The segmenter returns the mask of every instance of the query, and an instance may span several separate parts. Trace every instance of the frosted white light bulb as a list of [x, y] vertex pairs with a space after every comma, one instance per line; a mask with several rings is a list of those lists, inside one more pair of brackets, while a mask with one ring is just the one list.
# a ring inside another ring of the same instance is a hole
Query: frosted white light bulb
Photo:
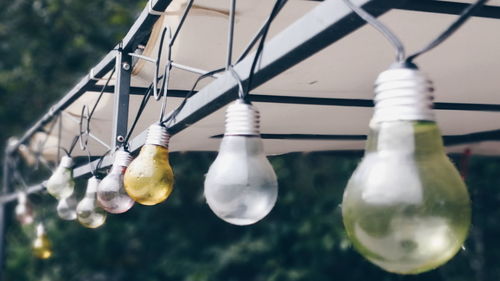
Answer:
[[18, 195], [18, 203], [15, 208], [15, 212], [16, 218], [22, 225], [25, 225], [33, 223], [34, 219], [34, 214], [32, 206], [27, 197], [27, 194], [24, 192], [19, 192]]
[[72, 158], [68, 156], [63, 156], [61, 160], [60, 164], [52, 175], [48, 180], [46, 184], [47, 191], [53, 196], [58, 199], [67, 198], [73, 193], [75, 184], [73, 177], [73, 173], [71, 168], [73, 164]]
[[96, 192], [99, 181], [96, 177], [92, 176], [88, 181], [86, 192], [84, 198], [79, 202], [76, 210], [77, 214], [78, 221], [84, 226], [90, 228], [96, 228], [104, 224], [106, 218], [106, 214], [97, 204], [96, 196]]
[[129, 197], [124, 188], [124, 175], [126, 170], [132, 159], [130, 153], [126, 151], [121, 150], [116, 152], [115, 160], [110, 172], [100, 183], [97, 190], [97, 198], [101, 207], [108, 212], [116, 214], [128, 211], [134, 204], [134, 200]]
[[459, 251], [467, 235], [470, 224], [470, 202], [466, 186], [455, 168], [446, 155], [439, 130], [435, 122], [432, 107], [432, 83], [417, 69], [405, 67], [397, 67], [381, 73], [376, 83], [375, 112], [372, 119], [364, 157], [350, 179], [344, 194], [342, 205], [343, 220], [348, 235], [356, 249], [366, 258], [387, 271], [403, 274], [416, 274], [433, 269], [445, 263]]
[[76, 212], [77, 202], [73, 194], [72, 196], [65, 198], [59, 200], [57, 207], [57, 212], [59, 217], [64, 220], [75, 220], [77, 216]]
[[229, 106], [226, 113], [226, 129], [221, 144], [218, 156], [210, 167], [205, 180], [204, 194], [211, 209], [217, 216], [227, 222], [237, 225], [247, 225], [255, 223], [265, 217], [275, 205], [277, 199], [278, 187], [276, 176], [274, 171], [265, 154], [259, 130], [259, 113], [255, 107], [243, 101], [239, 100]]

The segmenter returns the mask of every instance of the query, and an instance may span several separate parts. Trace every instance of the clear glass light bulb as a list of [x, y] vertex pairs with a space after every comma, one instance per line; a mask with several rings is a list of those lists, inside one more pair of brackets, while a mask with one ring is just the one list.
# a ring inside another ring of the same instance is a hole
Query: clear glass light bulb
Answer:
[[92, 176], [88, 181], [86, 192], [84, 197], [78, 204], [76, 209], [78, 221], [84, 226], [88, 228], [95, 228], [99, 227], [104, 224], [106, 218], [106, 214], [97, 204], [96, 195], [97, 187], [100, 181], [96, 177]]
[[59, 165], [52, 175], [48, 180], [46, 184], [47, 191], [53, 196], [58, 199], [67, 198], [73, 193], [75, 184], [73, 177], [73, 172], [71, 168], [73, 164], [72, 158], [68, 156], [63, 156]]
[[34, 256], [40, 259], [47, 259], [51, 257], [52, 255], [52, 248], [50, 240], [49, 240], [44, 228], [43, 224], [38, 224], [36, 230], [36, 237], [33, 243], [32, 247]]
[[168, 147], [169, 137], [166, 128], [158, 124], [154, 124], [149, 127], [147, 139], [138, 156], [130, 164], [125, 173], [124, 180], [124, 186], [126, 191], [131, 198], [137, 202], [144, 205], [154, 205], [163, 202], [171, 193], [173, 189], [174, 178], [172, 169], [169, 163]]
[[110, 172], [99, 184], [97, 192], [97, 198], [101, 207], [108, 212], [116, 214], [126, 212], [134, 205], [134, 200], [131, 199], [125, 191], [123, 182], [125, 172], [132, 158], [130, 154], [126, 151], [121, 150], [116, 152], [114, 164]]
[[27, 197], [27, 194], [24, 192], [19, 192], [18, 195], [18, 203], [15, 208], [15, 215], [20, 224], [25, 225], [27, 225], [33, 223], [34, 219], [34, 214], [32, 206]]
[[76, 209], [78, 201], [74, 198], [74, 194], [72, 196], [65, 198], [59, 200], [57, 207], [57, 211], [59, 218], [63, 219], [64, 220], [74, 220], [77, 218]]
[[388, 271], [401, 274], [416, 274], [433, 269], [445, 263], [459, 251], [467, 235], [470, 224], [470, 202], [467, 189], [459, 174], [446, 155], [439, 130], [435, 122], [432, 107], [432, 83], [416, 69], [401, 67], [383, 72], [376, 82], [375, 113], [371, 122], [365, 156], [353, 174], [345, 191], [342, 206], [344, 224], [348, 234], [356, 249], [366, 258], [375, 264]]
[[205, 179], [204, 192], [208, 205], [217, 216], [226, 222], [237, 225], [247, 225], [255, 223], [265, 217], [275, 205], [277, 199], [278, 187], [276, 176], [274, 171], [265, 154], [259, 130], [259, 113], [255, 107], [243, 101], [239, 100], [229, 106], [226, 113], [226, 130], [222, 140], [218, 156], [210, 167]]

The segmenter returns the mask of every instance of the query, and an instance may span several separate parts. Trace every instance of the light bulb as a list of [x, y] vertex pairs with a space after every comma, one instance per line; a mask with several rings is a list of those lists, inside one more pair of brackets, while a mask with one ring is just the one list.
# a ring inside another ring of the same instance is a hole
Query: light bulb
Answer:
[[146, 141], [139, 154], [130, 164], [125, 173], [124, 180], [124, 186], [126, 191], [131, 198], [137, 202], [144, 205], [154, 205], [160, 203], [166, 199], [172, 193], [174, 180], [172, 168], [169, 163], [168, 147], [169, 137], [166, 128], [158, 124], [154, 124], [149, 127]]
[[350, 179], [344, 194], [342, 206], [343, 220], [347, 233], [356, 249], [366, 258], [375, 264], [388, 271], [401, 274], [416, 274], [433, 269], [445, 263], [459, 251], [467, 235], [470, 224], [470, 202], [467, 189], [459, 174], [446, 155], [439, 130], [435, 122], [432, 107], [432, 84], [418, 69], [408, 66], [399, 66], [383, 72], [377, 79], [375, 90], [375, 112], [370, 124], [370, 130], [364, 157]]
[[105, 223], [106, 217], [106, 213], [102, 209], [97, 206], [96, 193], [97, 187], [100, 181], [93, 175], [88, 181], [86, 192], [84, 197], [78, 204], [76, 209], [78, 221], [84, 226], [88, 228], [95, 228], [99, 227]]
[[38, 224], [36, 230], [36, 237], [33, 243], [32, 247], [34, 256], [40, 259], [47, 259], [51, 257], [52, 255], [52, 249], [50, 240], [49, 240], [44, 228], [43, 224]]
[[33, 223], [34, 219], [34, 214], [32, 206], [27, 197], [27, 194], [24, 192], [19, 192], [18, 195], [18, 202], [15, 208], [15, 212], [16, 218], [22, 225], [25, 225]]
[[75, 184], [73, 177], [73, 172], [71, 168], [73, 164], [72, 158], [68, 156], [63, 156], [61, 160], [60, 164], [52, 175], [48, 180], [46, 184], [47, 190], [51, 195], [58, 199], [67, 198], [73, 193]]
[[76, 211], [77, 203], [76, 198], [75, 200], [74, 195], [72, 195], [72, 196], [65, 198], [59, 200], [57, 207], [57, 213], [59, 217], [60, 218], [64, 220], [75, 220], [77, 217]]
[[226, 127], [217, 158], [210, 167], [205, 179], [204, 192], [208, 205], [217, 216], [226, 222], [237, 225], [247, 225], [255, 223], [265, 217], [275, 205], [277, 199], [278, 187], [275, 173], [264, 152], [262, 141], [260, 137], [259, 111], [249, 103], [239, 100], [227, 107], [226, 116]]
[[131, 160], [131, 155], [126, 151], [121, 150], [116, 152], [115, 160], [110, 172], [99, 184], [97, 192], [97, 198], [101, 207], [108, 212], [116, 214], [126, 212], [133, 206], [134, 202], [125, 191], [123, 182], [124, 178], [124, 174]]

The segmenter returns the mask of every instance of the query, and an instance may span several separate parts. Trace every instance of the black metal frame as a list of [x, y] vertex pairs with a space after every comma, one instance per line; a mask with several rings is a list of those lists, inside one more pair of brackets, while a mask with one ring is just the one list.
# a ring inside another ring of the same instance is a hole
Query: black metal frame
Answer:
[[[16, 195], [9, 188], [9, 173], [8, 160], [17, 150], [21, 144], [27, 143], [32, 136], [50, 122], [59, 113], [69, 106], [87, 91], [100, 91], [103, 86], [96, 85], [96, 77], [98, 81], [115, 66], [117, 77], [116, 86], [108, 86], [104, 90], [115, 94], [112, 147], [120, 145], [127, 133], [129, 95], [143, 95], [147, 89], [130, 86], [131, 74], [131, 53], [148, 39], [152, 28], [160, 16], [157, 11], [164, 11], [172, 0], [151, 0], [122, 41], [110, 52], [83, 78], [31, 128], [22, 136], [17, 144], [8, 146], [5, 150], [2, 193], [0, 197], [0, 281], [3, 277], [1, 269], [4, 264], [4, 234], [7, 228], [5, 217], [5, 204], [16, 200]], [[349, 34], [365, 24], [362, 20], [339, 1], [325, 1], [266, 43], [260, 66], [255, 72], [251, 88], [255, 88]], [[170, 124], [169, 132], [174, 135], [237, 98], [237, 83], [230, 73], [225, 73], [188, 99], [185, 106]], [[459, 14], [468, 4], [445, 1], [423, 0], [395, 1], [391, 0], [355, 0], [356, 5], [361, 5], [374, 16], [378, 16], [392, 9], [397, 9], [448, 14]], [[262, 102], [367, 107], [373, 106], [372, 100], [275, 96], [250, 94], [250, 100]], [[500, 111], [500, 105], [448, 103], [436, 103], [436, 109], [455, 110]], [[445, 141], [452, 143], [472, 142], [479, 140], [500, 140], [500, 131], [489, 131], [456, 137], [452, 136], [445, 137]], [[254, 55], [250, 55], [235, 65], [234, 69], [241, 78], [244, 86], [247, 82], [250, 68]], [[486, 5], [476, 16], [496, 19], [500, 18], [500, 7]], [[130, 151], [136, 151], [144, 144], [146, 132], [142, 132], [130, 142]], [[87, 176], [90, 172], [90, 163], [74, 168], [74, 177]], [[169, 90], [169, 97], [184, 97], [187, 92], [182, 90]], [[29, 188], [28, 193], [40, 191], [44, 187], [40, 184]], [[111, 166], [111, 159], [108, 155], [103, 160], [101, 167]], [[363, 140], [365, 136], [340, 136], [349, 139]], [[298, 135], [280, 136], [266, 136], [292, 138]], [[320, 136], [325, 139], [339, 136]], [[303, 32], [306, 26], [308, 33]]]

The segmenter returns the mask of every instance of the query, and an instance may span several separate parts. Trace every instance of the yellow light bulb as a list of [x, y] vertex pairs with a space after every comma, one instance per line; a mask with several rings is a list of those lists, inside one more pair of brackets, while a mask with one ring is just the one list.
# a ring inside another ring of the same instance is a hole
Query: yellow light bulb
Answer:
[[149, 129], [146, 143], [142, 148], [137, 158], [133, 160], [127, 169], [124, 176], [124, 186], [126, 191], [131, 198], [137, 202], [144, 205], [154, 205], [162, 202], [172, 193], [174, 178], [172, 169], [169, 163], [168, 150], [168, 146], [169, 136], [165, 127], [158, 124], [152, 124]]
[[434, 120], [432, 109], [432, 84], [417, 69], [393, 68], [381, 74], [376, 84], [375, 113], [370, 124], [370, 132], [364, 157], [351, 178], [345, 191], [342, 206], [343, 220], [348, 235], [356, 249], [366, 258], [375, 264], [388, 271], [401, 274], [416, 274], [433, 269], [445, 263], [459, 251], [467, 235], [470, 224], [470, 202], [467, 189], [459, 174], [446, 155], [439, 130]]
[[44, 228], [42, 224], [38, 224], [36, 232], [36, 237], [33, 243], [33, 255], [38, 258], [41, 259], [47, 259], [51, 257], [52, 255], [52, 249], [50, 240], [49, 240]]

